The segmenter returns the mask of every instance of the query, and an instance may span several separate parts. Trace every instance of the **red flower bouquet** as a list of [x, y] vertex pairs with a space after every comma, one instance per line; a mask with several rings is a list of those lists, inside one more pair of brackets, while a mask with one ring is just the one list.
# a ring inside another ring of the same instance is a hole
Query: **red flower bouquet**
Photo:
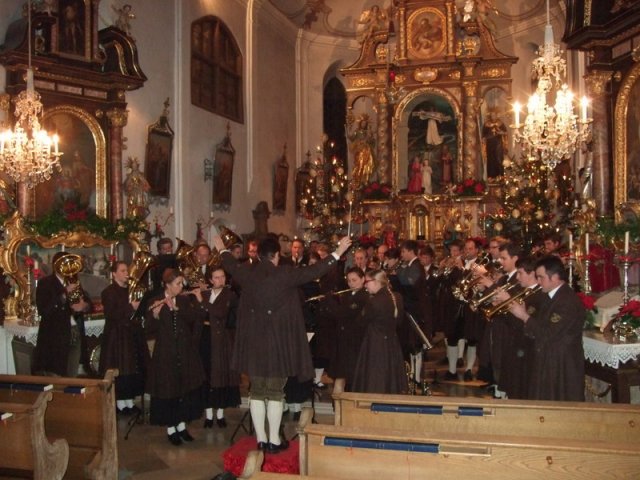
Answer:
[[626, 305], [622, 305], [619, 309], [618, 313], [612, 319], [620, 324], [627, 325], [634, 329], [640, 328], [640, 300], [630, 300]]
[[83, 221], [87, 220], [87, 208], [81, 208], [76, 202], [70, 201], [66, 201], [63, 206], [63, 214], [66, 220], [70, 222], [77, 221]]
[[582, 292], [578, 292], [577, 294], [581, 300], [583, 305], [587, 312], [585, 322], [585, 328], [590, 328], [595, 326], [595, 313], [597, 313], [597, 308], [595, 304], [596, 298], [592, 296], [586, 294]]
[[469, 178], [460, 183], [456, 185], [454, 189], [454, 193], [461, 196], [475, 196], [482, 195], [486, 193], [486, 184], [480, 180], [476, 180]]

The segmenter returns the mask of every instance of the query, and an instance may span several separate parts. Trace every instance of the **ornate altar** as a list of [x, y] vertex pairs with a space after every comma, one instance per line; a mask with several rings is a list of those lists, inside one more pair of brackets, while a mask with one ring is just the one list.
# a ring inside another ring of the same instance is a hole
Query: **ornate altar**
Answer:
[[[13, 96], [25, 88], [25, 72], [28, 55], [29, 35], [34, 46], [33, 65], [35, 72], [35, 88], [41, 96], [44, 107], [43, 125], [60, 134], [61, 163], [62, 169], [49, 180], [30, 190], [24, 185], [18, 185], [18, 209], [24, 217], [40, 217], [56, 206], [56, 201], [63, 201], [72, 178], [95, 179], [75, 186], [72, 200], [92, 208], [100, 216], [116, 220], [123, 217], [122, 172], [123, 128], [127, 121], [125, 91], [141, 88], [147, 79], [139, 66], [135, 41], [125, 31], [113, 26], [98, 30], [99, 0], [87, 0], [80, 2], [58, 1], [46, 2], [49, 8], [43, 11], [35, 7], [32, 13], [32, 27], [29, 33], [27, 18], [17, 20], [9, 26], [0, 55], [0, 62], [7, 69], [6, 92]], [[9, 102], [0, 103], [8, 109]]]
[[[422, 238], [430, 242], [440, 242], [446, 231], [446, 226], [453, 217], [458, 228], [476, 235], [480, 199], [451, 196], [451, 185], [466, 179], [487, 180], [491, 173], [502, 168], [502, 156], [494, 158], [483, 143], [483, 125], [497, 116], [506, 119], [511, 92], [511, 65], [518, 60], [497, 50], [490, 31], [483, 22], [475, 2], [465, 2], [465, 11], [456, 11], [454, 0], [398, 0], [386, 12], [374, 6], [365, 17], [365, 26], [360, 37], [362, 53], [354, 64], [341, 70], [347, 81], [347, 132], [352, 141], [352, 168], [365, 173], [351, 183], [355, 193], [362, 192], [373, 182], [390, 185], [394, 199], [384, 203], [377, 201], [373, 207], [364, 202], [364, 212], [375, 235], [376, 225], [395, 224], [404, 238]], [[360, 163], [365, 159], [353, 140], [367, 126], [364, 122], [374, 123], [371, 172], [368, 176]]]

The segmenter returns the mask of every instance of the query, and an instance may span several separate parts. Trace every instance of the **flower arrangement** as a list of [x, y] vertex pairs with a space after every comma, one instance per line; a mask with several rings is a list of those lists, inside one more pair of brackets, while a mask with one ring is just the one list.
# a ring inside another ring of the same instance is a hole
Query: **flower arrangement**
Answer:
[[635, 329], [640, 328], [640, 300], [630, 300], [626, 305], [622, 305], [619, 309], [618, 313], [613, 317], [614, 320], [619, 322], [619, 323], [628, 325]]
[[481, 195], [486, 193], [486, 184], [480, 180], [476, 180], [469, 178], [456, 185], [453, 191], [456, 195], [465, 196], [476, 196]]
[[376, 182], [372, 182], [372, 183], [363, 188], [363, 198], [373, 200], [385, 200], [390, 198], [392, 190], [390, 184]]
[[586, 314], [584, 328], [591, 328], [595, 327], [595, 315], [598, 311], [595, 304], [596, 298], [590, 295], [588, 295], [582, 292], [578, 292], [577, 294], [581, 300], [583, 305], [585, 308], [587, 313]]

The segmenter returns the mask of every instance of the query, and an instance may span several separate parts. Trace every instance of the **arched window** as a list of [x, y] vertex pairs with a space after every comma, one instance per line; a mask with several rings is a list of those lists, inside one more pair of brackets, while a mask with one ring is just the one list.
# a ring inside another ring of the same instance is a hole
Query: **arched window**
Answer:
[[191, 30], [191, 98], [192, 104], [241, 123], [243, 122], [242, 75], [242, 56], [233, 35], [222, 21], [214, 16], [205, 16], [193, 22]]

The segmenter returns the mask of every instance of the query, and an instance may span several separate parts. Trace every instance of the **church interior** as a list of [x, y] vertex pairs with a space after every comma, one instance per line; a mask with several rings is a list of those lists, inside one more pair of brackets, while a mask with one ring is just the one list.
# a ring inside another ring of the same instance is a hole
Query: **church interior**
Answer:
[[[375, 251], [382, 244], [393, 250], [411, 240], [429, 251], [442, 272], [452, 268], [451, 246], [472, 239], [489, 248], [491, 239], [506, 238], [530, 253], [540, 251], [551, 237], [557, 240], [571, 286], [592, 301], [585, 339], [585, 394], [595, 416], [611, 411], [640, 421], [640, 367], [640, 291], [640, 1], [631, 0], [130, 0], [4, 0], [0, 1], [0, 271], [0, 387], [12, 375], [30, 375], [42, 312], [36, 307], [37, 282], [64, 269], [56, 263], [57, 253], [70, 253], [76, 260], [65, 265], [89, 296], [83, 337], [84, 375], [99, 383], [99, 348], [105, 322], [100, 293], [111, 283], [111, 267], [121, 260], [129, 264], [129, 293], [153, 283], [151, 271], [157, 255], [173, 253], [193, 268], [199, 245], [208, 245], [219, 260], [213, 241], [220, 235], [227, 248], [243, 244], [241, 256], [250, 256], [250, 243], [271, 236], [279, 241], [283, 257], [291, 257], [294, 243], [336, 245], [344, 235], [354, 239], [346, 264], [352, 265], [354, 251]], [[236, 433], [249, 433], [245, 412], [248, 378], [242, 377], [243, 408], [232, 410], [227, 430], [193, 430], [201, 439], [179, 451], [167, 444], [165, 434], [144, 422], [144, 395], [141, 418], [119, 416], [104, 427], [117, 441], [116, 468], [98, 478], [209, 478], [224, 471], [222, 457]], [[458, 365], [457, 380], [448, 383], [446, 335], [431, 326], [427, 335], [434, 345], [411, 370], [414, 396], [430, 408], [432, 399], [467, 398], [485, 401], [484, 412], [494, 414], [493, 397], [472, 367]], [[332, 463], [313, 437], [334, 438], [321, 427], [335, 425], [341, 411], [348, 429], [349, 396], [336, 401], [332, 377], [323, 377], [329, 388], [312, 392], [320, 426], [305, 433], [292, 412], [283, 424], [286, 437], [300, 437], [300, 475], [358, 479], [361, 472], [338, 459], [343, 476], [313, 465]], [[583, 448], [579, 438], [564, 439], [579, 455], [598, 450], [604, 470], [612, 458], [619, 466], [608, 478], [620, 478], [637, 468], [638, 439], [614, 426], [598, 428], [596, 419], [590, 431], [604, 443]], [[449, 455], [498, 456], [499, 448], [465, 444], [452, 437]], [[386, 452], [356, 459], [361, 466], [372, 461], [381, 474], [392, 459]], [[580, 470], [580, 460], [566, 461], [558, 454], [555, 467]], [[538, 478], [537, 466], [523, 465], [523, 478]], [[454, 463], [453, 473], [478, 466]], [[490, 469], [477, 478], [504, 478]], [[163, 239], [170, 239], [171, 251], [159, 250]], [[503, 462], [519, 462], [508, 451]], [[0, 444], [0, 479], [4, 471]], [[415, 368], [424, 373], [416, 382]]]

